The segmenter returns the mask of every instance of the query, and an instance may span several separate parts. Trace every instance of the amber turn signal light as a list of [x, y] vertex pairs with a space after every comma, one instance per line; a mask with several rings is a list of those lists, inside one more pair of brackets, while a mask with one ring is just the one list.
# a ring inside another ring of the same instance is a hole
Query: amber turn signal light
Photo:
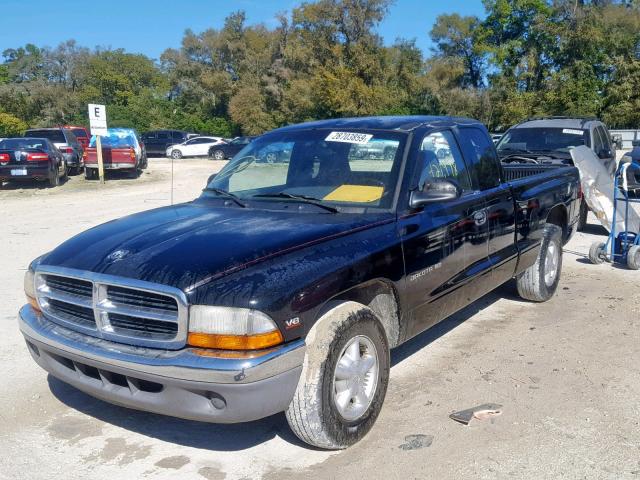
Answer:
[[283, 342], [282, 334], [277, 330], [271, 332], [253, 335], [224, 335], [216, 334], [196, 333], [192, 332], [188, 334], [188, 344], [195, 347], [228, 350], [256, 350], [268, 348], [279, 344]]

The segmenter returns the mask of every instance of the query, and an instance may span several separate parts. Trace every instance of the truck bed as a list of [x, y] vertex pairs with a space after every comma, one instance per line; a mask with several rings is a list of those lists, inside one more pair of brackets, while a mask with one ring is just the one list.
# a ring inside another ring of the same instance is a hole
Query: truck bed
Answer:
[[502, 164], [504, 175], [504, 180], [508, 182], [524, 178], [549, 172], [549, 171], [560, 168], [571, 168], [567, 165], [553, 164], [536, 165], [522, 164]]

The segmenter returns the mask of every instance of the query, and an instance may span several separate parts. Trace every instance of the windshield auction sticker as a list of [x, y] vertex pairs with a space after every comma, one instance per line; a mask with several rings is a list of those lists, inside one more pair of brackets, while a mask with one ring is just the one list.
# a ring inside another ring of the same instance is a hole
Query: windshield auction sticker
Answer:
[[326, 137], [325, 141], [337, 142], [359, 144], [364, 144], [368, 143], [373, 136], [372, 134], [367, 134], [348, 132], [341, 132], [333, 131]]
[[583, 135], [583, 130], [564, 128], [566, 129], [563, 129], [562, 133], [576, 135]]

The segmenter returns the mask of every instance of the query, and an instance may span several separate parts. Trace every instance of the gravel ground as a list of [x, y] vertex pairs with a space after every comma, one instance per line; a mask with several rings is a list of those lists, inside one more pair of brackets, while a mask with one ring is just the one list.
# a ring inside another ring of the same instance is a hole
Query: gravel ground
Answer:
[[[41, 189], [32, 185], [5, 187], [0, 193], [2, 211], [0, 300], [0, 478], [37, 480], [55, 477], [128, 479], [173, 477], [214, 479], [265, 478], [282, 479], [293, 478], [505, 478], [640, 478], [640, 353], [640, 304], [639, 273], [609, 265], [591, 266], [585, 256], [592, 241], [604, 238], [606, 232], [592, 221], [588, 232], [576, 235], [565, 249], [563, 277], [557, 295], [545, 305], [520, 301], [508, 284], [393, 352], [390, 386], [383, 411], [373, 431], [359, 444], [344, 452], [325, 452], [308, 448], [292, 437], [283, 414], [246, 425], [220, 426], [184, 421], [117, 407], [95, 400], [49, 376], [32, 361], [17, 328], [16, 312], [23, 303], [22, 277], [29, 261], [74, 234], [107, 220], [170, 203], [171, 165], [168, 160], [154, 159], [141, 179], [111, 179], [105, 186], [76, 176], [57, 189]], [[196, 196], [210, 173], [218, 170], [224, 162], [181, 160], [175, 164], [174, 201], [186, 201]], [[463, 426], [448, 419], [450, 412], [489, 402], [504, 405], [500, 416]]]

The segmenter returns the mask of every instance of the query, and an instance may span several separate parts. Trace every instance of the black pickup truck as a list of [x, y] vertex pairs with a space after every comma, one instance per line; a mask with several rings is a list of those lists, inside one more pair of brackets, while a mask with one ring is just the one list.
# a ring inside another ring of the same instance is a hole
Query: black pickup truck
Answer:
[[[136, 214], [92, 228], [33, 261], [24, 279], [28, 303], [20, 311], [20, 327], [34, 360], [52, 375], [96, 397], [124, 406], [194, 420], [223, 423], [250, 421], [284, 411], [293, 432], [306, 443], [329, 449], [345, 448], [362, 438], [374, 424], [384, 402], [390, 370], [389, 351], [514, 277], [521, 297], [538, 303], [552, 298], [560, 279], [563, 245], [574, 231], [578, 213], [579, 176], [575, 167], [502, 166], [484, 125], [464, 118], [415, 116], [328, 120], [286, 127], [265, 134], [247, 146], [213, 178], [195, 201]], [[258, 162], [264, 152], [285, 151], [283, 162]], [[359, 155], [363, 148], [381, 155]]]

